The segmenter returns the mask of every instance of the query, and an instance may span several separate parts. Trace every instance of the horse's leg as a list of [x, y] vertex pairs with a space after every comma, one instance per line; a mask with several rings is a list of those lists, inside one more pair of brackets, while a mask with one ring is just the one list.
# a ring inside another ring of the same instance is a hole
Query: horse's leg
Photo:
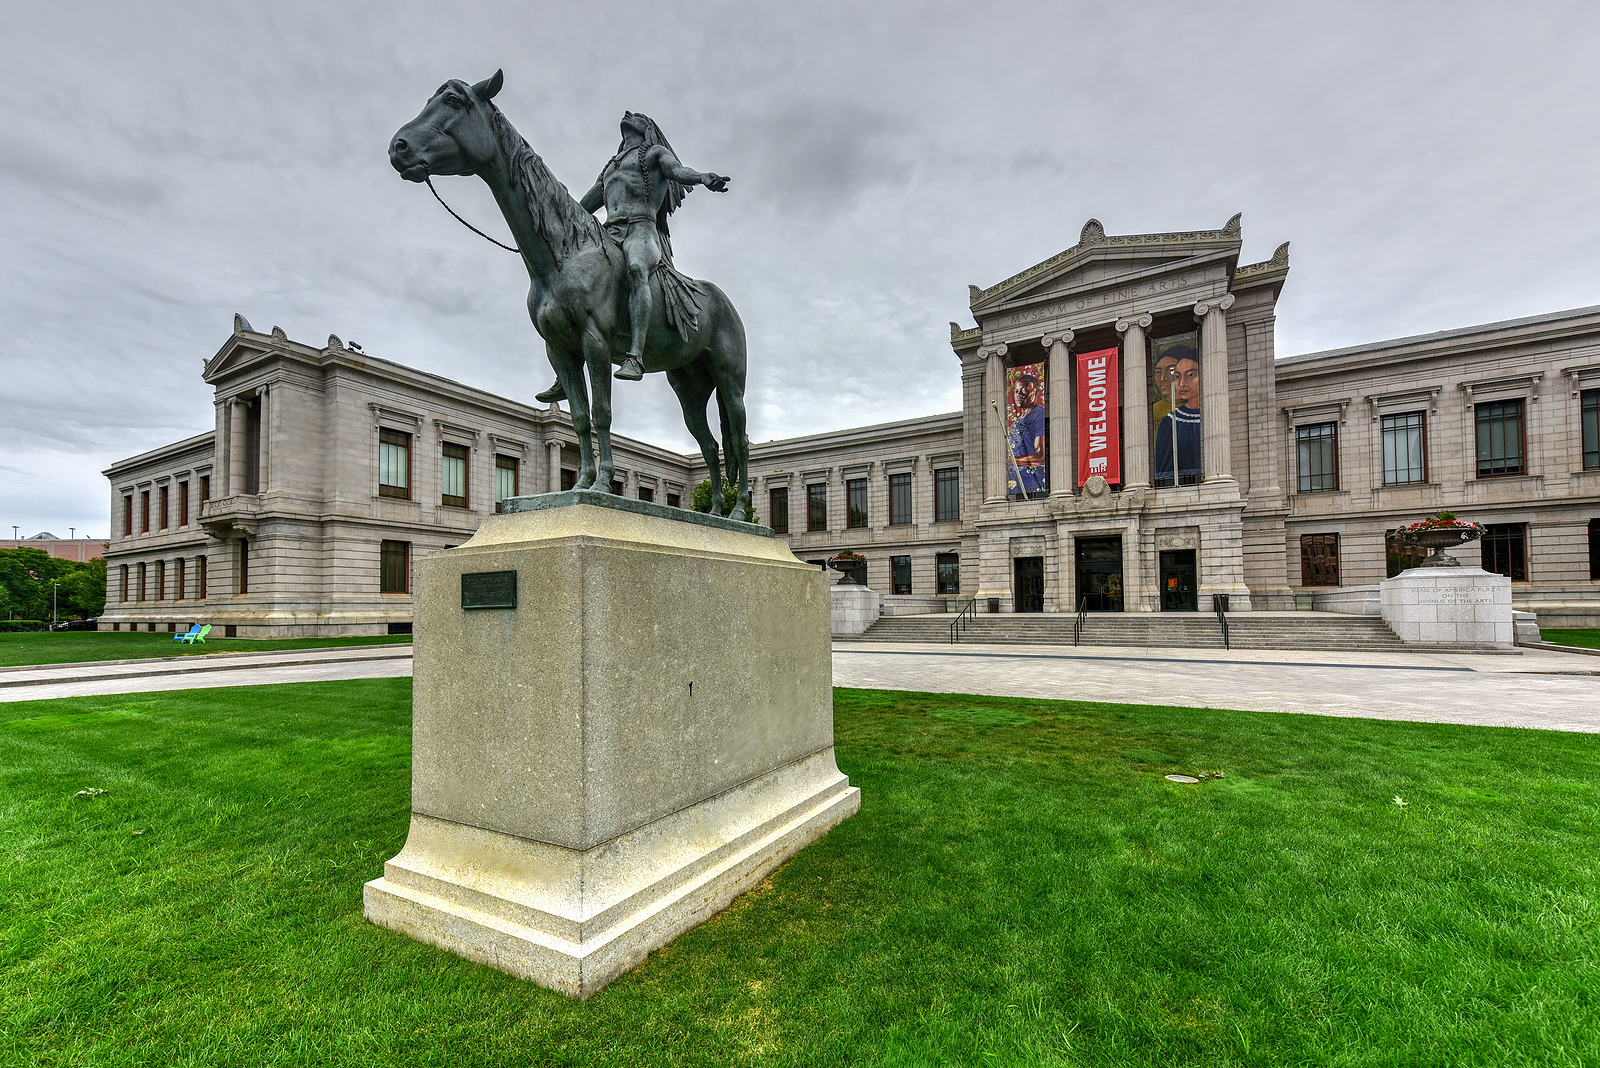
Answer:
[[587, 366], [593, 394], [590, 404], [591, 421], [595, 434], [598, 457], [598, 465], [593, 482], [603, 491], [611, 491], [614, 474], [610, 435], [611, 421], [611, 347], [591, 319], [585, 329], [582, 338], [584, 362]]
[[751, 502], [748, 475], [749, 446], [744, 391], [746, 376], [746, 349], [742, 325], [736, 319], [722, 324], [716, 334], [714, 347], [707, 350], [706, 361], [716, 388], [723, 425], [723, 448], [726, 458], [729, 483], [738, 487], [735, 518], [744, 519]]
[[721, 488], [718, 442], [712, 433], [707, 419], [706, 405], [715, 386], [698, 362], [687, 366], [665, 371], [667, 379], [679, 400], [686, 427], [699, 445], [708, 468], [713, 491], [712, 508], [716, 515], [722, 514]]
[[559, 351], [547, 344], [547, 355], [556, 372], [557, 379], [566, 395], [580, 454], [580, 472], [574, 488], [585, 489], [594, 485], [596, 473], [594, 464], [587, 390], [584, 381], [582, 361], [576, 357]]

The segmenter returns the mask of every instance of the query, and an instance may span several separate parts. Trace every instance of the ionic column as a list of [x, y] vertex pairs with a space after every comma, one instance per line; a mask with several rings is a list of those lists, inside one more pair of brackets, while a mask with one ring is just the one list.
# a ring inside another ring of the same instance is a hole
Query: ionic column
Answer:
[[229, 403], [229, 440], [230, 446], [227, 472], [228, 478], [227, 495], [234, 496], [241, 494], [245, 491], [246, 431], [247, 419], [245, 402], [240, 398], [234, 398]]
[[1122, 336], [1122, 361], [1123, 451], [1122, 480], [1124, 489], [1151, 485], [1150, 430], [1150, 410], [1148, 400], [1145, 330], [1152, 326], [1153, 318], [1147, 313], [1130, 318], [1117, 320], [1115, 327]]
[[1071, 469], [1072, 416], [1070, 406], [1071, 359], [1069, 348], [1076, 334], [1067, 328], [1057, 335], [1043, 337], [1042, 343], [1049, 356], [1047, 363], [1047, 467], [1051, 496], [1071, 495], [1075, 492], [1076, 472]]
[[546, 492], [557, 492], [560, 488], [561, 456], [561, 441], [547, 441], [547, 455], [548, 455]]
[[1000, 344], [979, 355], [987, 355], [985, 378], [985, 400], [984, 423], [991, 429], [986, 436], [986, 453], [984, 490], [986, 500], [1005, 500], [1007, 496], [1006, 486], [1008, 446], [1004, 423], [1004, 369], [1003, 358], [1008, 351], [1006, 344]]
[[1194, 315], [1200, 326], [1202, 408], [1202, 466], [1204, 481], [1231, 479], [1228, 361], [1225, 312], [1235, 301], [1231, 292], [1218, 299], [1199, 302], [1194, 306]]

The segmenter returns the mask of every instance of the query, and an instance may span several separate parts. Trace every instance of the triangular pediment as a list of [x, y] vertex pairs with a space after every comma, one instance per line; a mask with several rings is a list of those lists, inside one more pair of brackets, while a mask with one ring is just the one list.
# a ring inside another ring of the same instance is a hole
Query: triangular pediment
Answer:
[[343, 352], [347, 347], [335, 336], [330, 336], [328, 348], [321, 350], [290, 340], [281, 328], [274, 326], [269, 333], [256, 332], [241, 316], [236, 315], [234, 331], [213, 357], [205, 362], [203, 377], [206, 382], [213, 383], [265, 360], [284, 357], [315, 363], [336, 352]]
[[1231, 270], [1242, 244], [1241, 217], [1235, 214], [1221, 230], [1137, 235], [1107, 235], [1098, 220], [1090, 219], [1083, 228], [1078, 244], [984, 290], [972, 286], [970, 307], [975, 316], [991, 314], [1015, 304], [1033, 303], [1041, 298], [1094, 290], [1166, 273], [1220, 263]]

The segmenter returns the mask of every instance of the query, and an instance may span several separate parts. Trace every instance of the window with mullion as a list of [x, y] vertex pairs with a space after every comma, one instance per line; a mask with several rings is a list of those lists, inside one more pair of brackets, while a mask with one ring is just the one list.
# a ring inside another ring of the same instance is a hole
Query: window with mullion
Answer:
[[1296, 427], [1298, 470], [1298, 491], [1302, 493], [1337, 490], [1336, 425], [1332, 423]]
[[960, 590], [959, 561], [958, 555], [953, 553], [941, 553], [935, 555], [936, 569], [937, 593], [942, 594], [959, 594]]
[[1581, 396], [1581, 416], [1583, 461], [1583, 470], [1600, 469], [1600, 389], [1584, 391]]
[[868, 487], [866, 478], [854, 478], [846, 480], [847, 506], [847, 528], [865, 528], [868, 524]]
[[911, 524], [912, 520], [912, 477], [910, 473], [896, 473], [889, 476], [889, 525]]
[[807, 485], [807, 532], [827, 530], [827, 484]]
[[890, 557], [891, 569], [891, 593], [898, 595], [908, 595], [912, 593], [911, 580], [911, 562], [908, 554]]
[[769, 517], [770, 527], [774, 533], [789, 533], [789, 527], [787, 487], [769, 489]]
[[469, 450], [465, 445], [447, 442], [442, 445], [441, 468], [441, 505], [466, 508], [468, 501], [468, 480]]
[[384, 428], [379, 431], [379, 496], [409, 500], [411, 496], [410, 487], [410, 456], [411, 434]]
[[1477, 477], [1482, 478], [1524, 474], [1526, 470], [1524, 450], [1525, 440], [1523, 399], [1509, 401], [1477, 404], [1475, 408], [1477, 467]]
[[383, 540], [380, 547], [380, 593], [409, 593], [409, 558], [410, 542]]
[[496, 455], [495, 503], [497, 512], [505, 500], [519, 495], [519, 465], [516, 458]]
[[955, 521], [959, 519], [959, 468], [946, 468], [935, 471], [935, 522]]
[[1413, 412], [1382, 417], [1383, 485], [1419, 484], [1426, 481], [1425, 462], [1425, 428], [1423, 412]]
[[1481, 541], [1481, 565], [1483, 570], [1504, 575], [1515, 581], [1527, 581], [1526, 524], [1489, 524]]

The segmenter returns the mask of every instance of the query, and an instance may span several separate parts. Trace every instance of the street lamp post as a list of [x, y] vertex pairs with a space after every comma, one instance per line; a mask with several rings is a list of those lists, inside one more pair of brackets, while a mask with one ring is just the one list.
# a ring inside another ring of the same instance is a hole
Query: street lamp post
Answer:
[[58, 581], [52, 581], [52, 630], [57, 622], [57, 594], [59, 583]]

